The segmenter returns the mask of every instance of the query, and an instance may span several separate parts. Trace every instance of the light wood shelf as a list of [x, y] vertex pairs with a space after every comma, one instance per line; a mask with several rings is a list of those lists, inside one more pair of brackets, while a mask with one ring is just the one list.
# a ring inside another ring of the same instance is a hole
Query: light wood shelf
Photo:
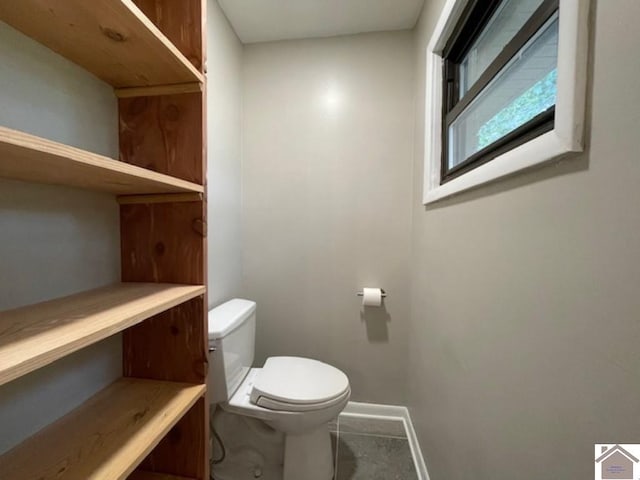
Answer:
[[0, 0], [0, 19], [114, 87], [118, 101], [119, 161], [0, 126], [0, 178], [104, 191], [117, 195], [120, 207], [121, 280], [152, 282], [118, 285], [0, 313], [0, 385], [10, 381], [122, 330], [124, 379], [107, 388], [79, 408], [0, 457], [0, 479], [39, 480], [209, 480], [209, 406], [206, 400], [207, 346], [206, 283], [206, 104], [205, 91], [206, 0]]
[[0, 127], [0, 177], [31, 182], [63, 185], [124, 195], [180, 193], [204, 193], [204, 187], [200, 185], [109, 158], [8, 128]]
[[58, 0], [52, 1], [32, 0], [0, 1], [0, 19], [30, 37], [65, 57], [117, 88], [138, 87], [203, 82], [203, 75], [193, 65], [131, 0]]
[[0, 312], [0, 381], [1, 385], [136, 324], [152, 316], [204, 294], [205, 287], [199, 286], [149, 283], [123, 283], [8, 311]]
[[115, 480], [126, 479], [149, 453], [205, 392], [205, 386], [141, 379], [123, 378], [105, 389], [66, 416], [37, 433], [24, 442], [0, 457], [0, 470], [2, 478], [14, 480]]
[[147, 471], [136, 471], [128, 477], [128, 480], [193, 480], [186, 477], [181, 477], [167, 474], [146, 472]]

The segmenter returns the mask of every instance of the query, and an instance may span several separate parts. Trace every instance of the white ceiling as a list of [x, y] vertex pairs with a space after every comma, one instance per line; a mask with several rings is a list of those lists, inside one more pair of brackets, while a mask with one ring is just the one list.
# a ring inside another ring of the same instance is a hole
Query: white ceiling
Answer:
[[220, 5], [243, 43], [251, 43], [277, 40], [332, 36], [376, 31], [399, 30], [414, 28], [425, 0], [219, 0]]

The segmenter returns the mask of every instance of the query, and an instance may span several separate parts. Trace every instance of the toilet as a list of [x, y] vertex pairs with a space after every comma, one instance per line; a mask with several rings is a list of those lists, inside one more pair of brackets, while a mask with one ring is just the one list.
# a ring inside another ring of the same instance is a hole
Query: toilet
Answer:
[[226, 412], [259, 420], [284, 435], [284, 457], [283, 480], [330, 480], [333, 476], [333, 458], [328, 422], [337, 417], [349, 401], [351, 391], [348, 378], [341, 370], [322, 362], [302, 357], [280, 356], [268, 358], [262, 368], [252, 368], [254, 356], [256, 317], [256, 302], [235, 298], [209, 311], [209, 349], [210, 353], [208, 383], [211, 403], [219, 406]]

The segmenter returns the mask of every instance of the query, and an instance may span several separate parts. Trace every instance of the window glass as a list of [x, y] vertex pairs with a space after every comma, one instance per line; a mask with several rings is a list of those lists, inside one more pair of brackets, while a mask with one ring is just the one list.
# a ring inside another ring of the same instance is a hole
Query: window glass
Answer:
[[484, 71], [498, 55], [507, 44], [518, 32], [537, 9], [542, 4], [544, 0], [505, 0], [500, 5], [480, 35], [474, 42], [469, 51], [463, 59], [460, 65], [460, 98], [462, 98]]
[[453, 168], [484, 148], [518, 128], [555, 105], [557, 89], [558, 16], [557, 12], [501, 71], [495, 78], [471, 103], [450, 126], [449, 133], [448, 167]]

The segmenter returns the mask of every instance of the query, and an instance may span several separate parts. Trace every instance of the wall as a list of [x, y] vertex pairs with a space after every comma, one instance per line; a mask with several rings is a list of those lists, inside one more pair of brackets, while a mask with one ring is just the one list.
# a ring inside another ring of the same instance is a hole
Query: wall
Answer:
[[[387, 403], [404, 403], [406, 399], [406, 376], [409, 281], [409, 260], [413, 116], [413, 60], [411, 32], [402, 32], [250, 45], [245, 46], [243, 141], [243, 239], [245, 296], [257, 302], [257, 365], [273, 355], [302, 355], [325, 361], [344, 370], [350, 376], [354, 400]], [[386, 308], [362, 311], [356, 292], [364, 286], [381, 286], [389, 292]]]
[[[638, 380], [640, 324], [640, 239], [638, 137], [640, 63], [634, 60], [639, 39], [640, 3], [634, 0], [594, 1], [595, 30], [591, 66], [589, 151], [564, 162], [510, 178], [425, 209], [421, 204], [424, 110], [418, 111], [415, 150], [410, 371], [410, 406], [432, 480], [572, 479], [593, 477], [594, 442], [638, 442], [640, 391]], [[417, 105], [424, 105], [424, 49], [444, 0], [428, 1], [416, 34], [418, 74]]]
[[[112, 196], [71, 189], [0, 180], [0, 311], [108, 284], [119, 280], [119, 258], [118, 207]], [[116, 101], [109, 86], [0, 22], [0, 125], [20, 130], [117, 158], [117, 118]], [[73, 408], [121, 374], [120, 338], [116, 336], [26, 376], [0, 387], [0, 452], [4, 451]]]
[[224, 15], [216, 0], [208, 0], [207, 64], [208, 74], [207, 97], [208, 119], [208, 258], [209, 283], [208, 294], [209, 307], [213, 307], [231, 298], [238, 296], [241, 288], [241, 270], [242, 258], [240, 234], [241, 230], [241, 130], [242, 96], [242, 45]]

